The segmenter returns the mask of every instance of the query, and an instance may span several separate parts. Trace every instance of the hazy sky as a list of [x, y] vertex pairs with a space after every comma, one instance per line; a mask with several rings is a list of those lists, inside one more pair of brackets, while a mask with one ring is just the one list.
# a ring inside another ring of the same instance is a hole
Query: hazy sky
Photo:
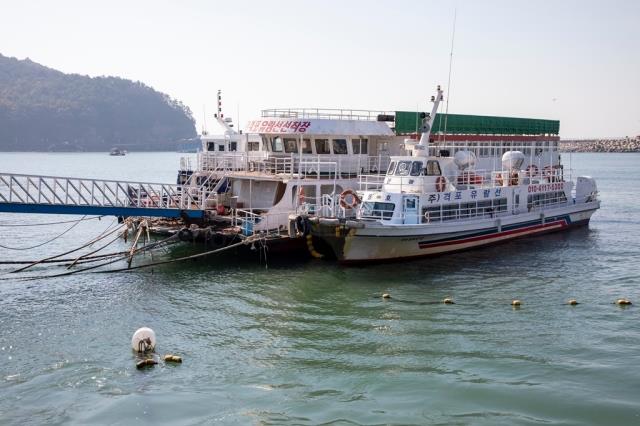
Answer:
[[[142, 81], [184, 102], [192, 108], [199, 131], [202, 126], [204, 104], [210, 116], [215, 111], [215, 91], [222, 88], [226, 113], [236, 118], [239, 105], [241, 126], [265, 107], [310, 107], [403, 110], [425, 109], [436, 85], [441, 83], [450, 96], [450, 112], [457, 113], [561, 119], [561, 135], [566, 138], [640, 135], [640, 1], [564, 1], [560, 0], [516, 1], [351, 1], [347, 0], [285, 1], [86, 1], [21, 1], [0, 0], [0, 53], [22, 59], [27, 57], [44, 65], [64, 71], [94, 76], [111, 75]], [[451, 89], [446, 88], [453, 17], [457, 7], [457, 17]]]

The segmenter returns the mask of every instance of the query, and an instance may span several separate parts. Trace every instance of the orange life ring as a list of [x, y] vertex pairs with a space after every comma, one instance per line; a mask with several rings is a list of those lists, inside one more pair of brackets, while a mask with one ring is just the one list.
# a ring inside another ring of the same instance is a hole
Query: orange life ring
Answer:
[[519, 175], [517, 171], [512, 171], [510, 174], [510, 178], [509, 182], [510, 186], [515, 186], [519, 184]]
[[[345, 209], [352, 209], [356, 207], [361, 201], [356, 192], [352, 189], [348, 189], [343, 191], [340, 195], [339, 202], [341, 207]], [[346, 197], [351, 196], [351, 202], [347, 202]]]
[[539, 171], [538, 167], [534, 164], [530, 164], [532, 165], [527, 166], [526, 171], [527, 176], [532, 177], [534, 177], [538, 175], [538, 171]]
[[503, 186], [504, 183], [503, 178], [501, 173], [497, 173], [495, 176], [495, 185], [498, 186]]
[[437, 192], [442, 192], [445, 190], [446, 184], [446, 179], [442, 176], [438, 176], [438, 177], [436, 180], [435, 187]]
[[305, 194], [304, 187], [302, 186], [300, 186], [298, 192], [298, 198], [299, 204], [303, 204], [305, 200]]

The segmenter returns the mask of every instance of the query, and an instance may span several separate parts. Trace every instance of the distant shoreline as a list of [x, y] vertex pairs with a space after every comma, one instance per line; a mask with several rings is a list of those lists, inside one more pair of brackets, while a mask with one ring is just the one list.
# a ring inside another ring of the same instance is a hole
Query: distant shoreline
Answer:
[[636, 137], [635, 139], [628, 138], [618, 139], [605, 139], [583, 140], [561, 140], [559, 144], [559, 150], [562, 152], [582, 152], [605, 153], [635, 153], [640, 152], [640, 137]]

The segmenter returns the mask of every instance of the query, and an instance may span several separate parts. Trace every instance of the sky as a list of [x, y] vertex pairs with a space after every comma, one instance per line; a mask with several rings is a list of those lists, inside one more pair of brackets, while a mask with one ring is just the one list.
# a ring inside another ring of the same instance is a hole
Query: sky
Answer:
[[[562, 138], [622, 137], [640, 135], [640, 1], [507, 0], [466, 1], [396, 0], [392, 1], [308, 0], [146, 1], [0, 0], [0, 54], [26, 58], [64, 72], [94, 76], [111, 75], [143, 82], [182, 101], [192, 109], [198, 130], [211, 127], [216, 106], [216, 90], [222, 89], [224, 113], [238, 120], [241, 128], [262, 109], [281, 107], [307, 107], [382, 110], [431, 110], [428, 101], [438, 84], [443, 85], [451, 113], [558, 119]], [[454, 13], [456, 17], [450, 87], [448, 81]]]

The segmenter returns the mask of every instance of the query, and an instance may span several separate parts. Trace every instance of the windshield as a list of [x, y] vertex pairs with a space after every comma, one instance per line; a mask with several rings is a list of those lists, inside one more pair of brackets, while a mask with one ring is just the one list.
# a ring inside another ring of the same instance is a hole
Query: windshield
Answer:
[[362, 206], [361, 216], [364, 218], [376, 218], [389, 219], [392, 217], [395, 206], [395, 203], [376, 202], [364, 202]]

